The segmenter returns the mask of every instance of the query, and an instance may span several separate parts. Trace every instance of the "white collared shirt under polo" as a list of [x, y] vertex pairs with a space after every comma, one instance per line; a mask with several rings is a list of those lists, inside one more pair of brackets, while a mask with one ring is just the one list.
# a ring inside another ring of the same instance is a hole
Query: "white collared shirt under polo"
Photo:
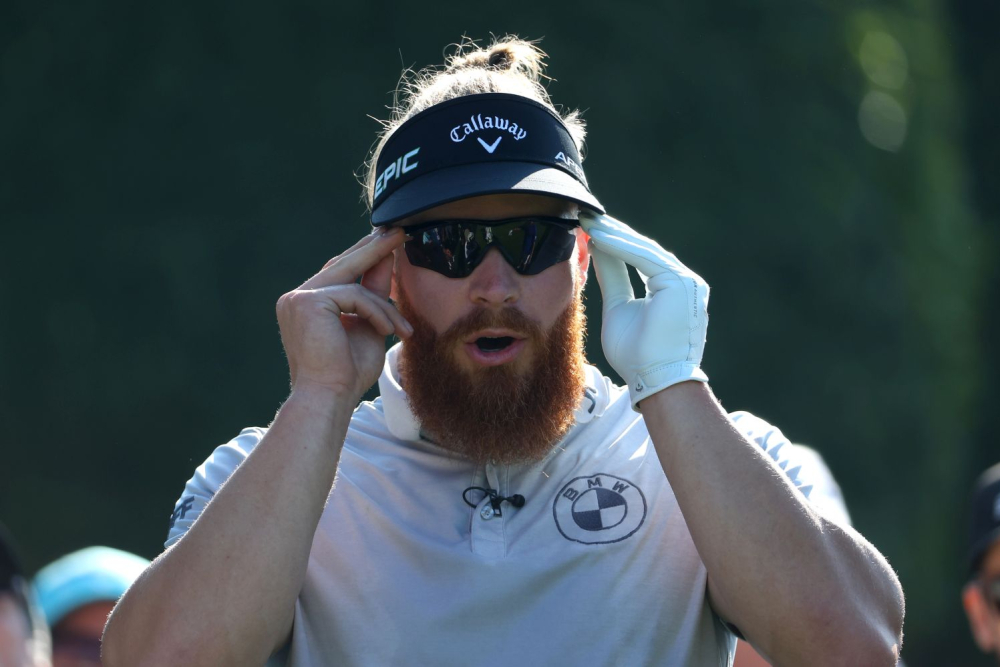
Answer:
[[[476, 465], [423, 439], [398, 380], [396, 347], [388, 355], [377, 400], [359, 405], [352, 418], [333, 490], [315, 533], [305, 581], [297, 602], [288, 664], [296, 666], [345, 665], [465, 665], [511, 667], [567, 665], [728, 665], [736, 639], [709, 606], [706, 595], [706, 572], [640, 415], [631, 409], [628, 392], [588, 366], [588, 388], [572, 429], [541, 462], [524, 465]], [[167, 546], [180, 539], [228, 476], [260, 441], [266, 431], [253, 427], [219, 448], [198, 468], [175, 507]], [[793, 448], [777, 429], [746, 413], [736, 413], [733, 421], [777, 461], [796, 485], [809, 495], [798, 466], [788, 462]], [[485, 494], [470, 490], [471, 508], [463, 499], [463, 490], [475, 486], [493, 489], [503, 496], [523, 495], [523, 508], [503, 501], [497, 514]]]

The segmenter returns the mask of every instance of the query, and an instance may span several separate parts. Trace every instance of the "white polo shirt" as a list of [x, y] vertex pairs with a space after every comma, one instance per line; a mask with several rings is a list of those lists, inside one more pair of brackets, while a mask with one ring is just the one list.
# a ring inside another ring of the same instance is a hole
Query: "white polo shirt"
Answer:
[[[399, 347], [390, 351], [380, 383], [381, 397], [356, 408], [345, 442], [334, 487], [315, 534], [304, 584], [297, 602], [288, 664], [298, 666], [341, 665], [465, 665], [511, 667], [566, 665], [730, 665], [736, 639], [709, 607], [706, 596], [706, 572], [640, 415], [631, 409], [628, 393], [588, 366], [588, 388], [573, 428], [542, 462], [524, 465], [476, 465], [421, 438], [395, 370]], [[264, 429], [250, 427], [229, 443], [218, 448], [196, 472], [175, 507], [167, 547], [181, 538], [220, 486], [263, 437]], [[797, 465], [788, 463], [793, 448], [779, 431], [747, 413], [735, 413], [734, 422], [783, 466], [790, 478], [808, 495]], [[472, 485], [494, 489], [502, 496], [524, 495], [523, 508], [503, 502], [498, 516], [482, 492], [468, 492], [475, 509], [463, 502], [463, 491]]]

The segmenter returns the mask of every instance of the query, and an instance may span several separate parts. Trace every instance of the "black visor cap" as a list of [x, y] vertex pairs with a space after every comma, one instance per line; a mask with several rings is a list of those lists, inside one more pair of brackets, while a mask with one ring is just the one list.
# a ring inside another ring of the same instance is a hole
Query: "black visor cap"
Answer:
[[381, 151], [377, 165], [372, 224], [376, 226], [388, 225], [432, 207], [472, 196], [507, 193], [540, 194], [569, 200], [603, 214], [605, 209], [590, 191], [575, 143], [559, 116], [543, 105], [522, 96], [499, 93], [488, 93], [457, 98], [426, 109], [406, 121], [394, 132]]

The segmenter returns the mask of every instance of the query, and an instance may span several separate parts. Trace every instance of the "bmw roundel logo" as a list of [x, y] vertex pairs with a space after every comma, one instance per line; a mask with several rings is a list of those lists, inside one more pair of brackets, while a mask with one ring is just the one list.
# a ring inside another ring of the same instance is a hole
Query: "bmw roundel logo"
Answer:
[[635, 533], [644, 521], [647, 509], [645, 497], [639, 488], [629, 481], [616, 476], [600, 473], [587, 477], [578, 477], [568, 482], [559, 492], [554, 501], [553, 512], [557, 528], [564, 537], [572, 541], [588, 544], [604, 544], [621, 541]]

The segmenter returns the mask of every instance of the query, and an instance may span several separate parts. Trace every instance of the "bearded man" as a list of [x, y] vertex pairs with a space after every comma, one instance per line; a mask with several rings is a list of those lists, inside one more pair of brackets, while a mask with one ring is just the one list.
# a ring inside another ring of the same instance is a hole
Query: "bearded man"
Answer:
[[[901, 638], [902, 591], [886, 560], [856, 532], [815, 512], [781, 432], [746, 413], [726, 415], [710, 391], [700, 363], [706, 335], [707, 284], [654, 242], [605, 214], [582, 171], [583, 124], [576, 114], [557, 114], [540, 83], [542, 53], [530, 43], [514, 40], [453, 55], [446, 67], [418, 74], [376, 148], [367, 183], [374, 230], [277, 303], [278, 318], [291, 376], [291, 394], [268, 429], [247, 429], [200, 466], [176, 505], [166, 550], [118, 604], [104, 635], [107, 665], [250, 665], [287, 646], [290, 665], [729, 665], [738, 633], [779, 664], [895, 664]], [[592, 256], [603, 295], [603, 343], [607, 359], [629, 386], [621, 388], [584, 361], [581, 295]], [[644, 297], [633, 295], [626, 266], [633, 265], [647, 281]], [[360, 397], [378, 381], [381, 398], [358, 405]], [[403, 341], [386, 354], [385, 338], [393, 334]]]

